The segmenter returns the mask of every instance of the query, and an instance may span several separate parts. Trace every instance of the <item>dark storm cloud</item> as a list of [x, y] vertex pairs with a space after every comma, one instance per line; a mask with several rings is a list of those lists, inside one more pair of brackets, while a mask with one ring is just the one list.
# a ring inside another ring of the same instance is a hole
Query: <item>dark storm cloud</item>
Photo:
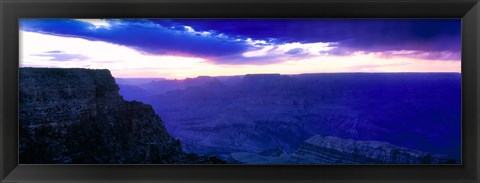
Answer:
[[246, 51], [250, 46], [243, 42], [211, 36], [204, 36], [189, 32], [185, 29], [181, 30], [176, 30], [150, 23], [149, 21], [137, 20], [122, 20], [111, 22], [113, 26], [95, 28], [90, 23], [75, 20], [63, 19], [22, 19], [21, 24], [22, 30], [69, 37], [77, 37], [97, 41], [103, 41], [126, 46], [131, 47], [147, 54], [160, 55], [178, 55], [204, 57], [216, 57], [240, 53]]
[[229, 35], [233, 35], [249, 37], [253, 39], [265, 40], [274, 39], [275, 43], [298, 42], [304, 43], [325, 42], [339, 42], [338, 47], [347, 47], [352, 50], [376, 51], [391, 50], [404, 50], [441, 51], [460, 51], [460, 45], [461, 23], [460, 19], [206, 19], [202, 20], [194, 19], [166, 20], [152, 20], [159, 24], [167, 24], [170, 26], [187, 25], [201, 31], [213, 31], [223, 33]]
[[[322, 51], [322, 54], [336, 55], [349, 55], [356, 51], [373, 52], [386, 52], [400, 50], [415, 50], [426, 54], [414, 54], [426, 59], [460, 59], [460, 35], [461, 21], [457, 19], [144, 19], [132, 19], [108, 20], [111, 26], [107, 27], [100, 26], [96, 27], [87, 22], [68, 19], [23, 19], [20, 21], [22, 30], [69, 37], [77, 37], [95, 41], [102, 41], [125, 46], [135, 49], [145, 54], [189, 56], [204, 58], [219, 64], [243, 64], [261, 60], [268, 64], [282, 59], [281, 54], [256, 58], [246, 58], [241, 54], [248, 51], [259, 50], [264, 46], [298, 42], [304, 43], [330, 42], [336, 48], [326, 51]], [[282, 55], [296, 56], [300, 59], [305, 55], [302, 48], [293, 48]], [[249, 40], [259, 41], [264, 43], [253, 43]]]

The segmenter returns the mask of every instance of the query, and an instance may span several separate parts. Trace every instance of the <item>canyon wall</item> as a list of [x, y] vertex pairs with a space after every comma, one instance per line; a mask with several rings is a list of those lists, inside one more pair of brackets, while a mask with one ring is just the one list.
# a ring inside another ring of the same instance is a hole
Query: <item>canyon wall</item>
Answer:
[[207, 157], [184, 153], [180, 141], [169, 135], [160, 117], [156, 115], [151, 106], [135, 101], [126, 101], [118, 94], [119, 88], [108, 70], [70, 69], [21, 68], [19, 72], [19, 145], [20, 163], [27, 164], [45, 163], [49, 164], [68, 163], [85, 163], [110, 164], [120, 163], [124, 164], [155, 163], [163, 164], [192, 163], [225, 163], [215, 157]]

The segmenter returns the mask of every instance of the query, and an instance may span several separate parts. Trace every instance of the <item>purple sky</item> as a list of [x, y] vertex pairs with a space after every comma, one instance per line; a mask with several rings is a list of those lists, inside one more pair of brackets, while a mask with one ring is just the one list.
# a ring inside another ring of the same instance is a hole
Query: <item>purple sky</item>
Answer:
[[[368, 68], [357, 72], [405, 72], [430, 71], [435, 72], [460, 71], [461, 33], [461, 19], [456, 19], [101, 19], [20, 19], [22, 53], [21, 67], [68, 67], [67, 63], [73, 67], [108, 67], [108, 62], [118, 61], [118, 58], [107, 58], [97, 59], [99, 53], [86, 50], [93, 45], [105, 44], [102, 48], [113, 47], [104, 51], [104, 55], [111, 55], [114, 46], [131, 50], [145, 57], [125, 56], [134, 59], [138, 64], [158, 66], [153, 57], [159, 58], [157, 62], [162, 62], [168, 57], [172, 63], [177, 57], [179, 61], [185, 58], [198, 59], [193, 63], [202, 64], [201, 68], [206, 69], [208, 64], [213, 68], [207, 73], [228, 75], [236, 67], [243, 67], [245, 73], [246, 66], [255, 67], [256, 72], [265, 72], [274, 65], [273, 71], [285, 71], [286, 64], [280, 70], [280, 64], [307, 63], [314, 64], [312, 60], [317, 60], [319, 65], [330, 63], [330, 65], [321, 67], [318, 72], [356, 72], [348, 68]], [[127, 77], [134, 73], [125, 68], [123, 74], [120, 67], [115, 67], [118, 74]], [[68, 41], [83, 40], [76, 48], [72, 48]], [[304, 72], [312, 72], [312, 70], [303, 71], [299, 67], [291, 73]], [[163, 67], [172, 67], [171, 63], [165, 61]], [[31, 43], [34, 39], [45, 44]], [[350, 64], [344, 63], [346, 58], [350, 58]], [[423, 70], [409, 70], [409, 68], [422, 68]], [[338, 60], [338, 67], [330, 66], [337, 63], [333, 60]], [[152, 76], [160, 72], [150, 71]], [[193, 62], [188, 61], [184, 63], [190, 66]], [[166, 77], [175, 75], [164, 73]], [[220, 71], [227, 66], [231, 66], [226, 70]], [[189, 72], [186, 70], [178, 70], [178, 72]], [[361, 62], [369, 58], [370, 62]], [[403, 67], [392, 67], [399, 64]], [[432, 69], [428, 69], [428, 65], [432, 65]]]

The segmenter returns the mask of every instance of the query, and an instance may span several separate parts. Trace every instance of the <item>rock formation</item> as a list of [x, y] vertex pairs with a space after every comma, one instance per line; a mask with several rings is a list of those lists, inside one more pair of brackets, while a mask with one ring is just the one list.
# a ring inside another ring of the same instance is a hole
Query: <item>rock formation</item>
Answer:
[[459, 163], [454, 159], [443, 155], [433, 154], [412, 149], [395, 146], [386, 142], [374, 141], [357, 141], [350, 139], [344, 139], [336, 137], [316, 135], [308, 139], [303, 143], [299, 147], [294, 153], [288, 154], [280, 148], [269, 149], [259, 153], [241, 152], [231, 153], [229, 157], [228, 162], [243, 164], [450, 164]]
[[151, 106], [135, 101], [126, 101], [118, 94], [119, 88], [108, 70], [70, 69], [20, 68], [19, 73], [20, 82], [19, 107], [19, 123], [20, 127], [19, 136], [19, 159], [21, 164], [31, 164], [86, 163], [111, 164], [120, 163], [124, 164], [157, 163], [161, 164], [194, 163], [225, 163], [215, 157], [205, 157], [183, 152], [179, 141], [170, 136], [165, 128], [161, 118], [154, 112]]
[[457, 163], [455, 160], [443, 155], [438, 155], [400, 147], [385, 142], [373, 141], [357, 141], [349, 139], [343, 139], [335, 137], [318, 135], [310, 138], [300, 145], [299, 149], [292, 154], [292, 158], [287, 162], [290, 164], [446, 164]]

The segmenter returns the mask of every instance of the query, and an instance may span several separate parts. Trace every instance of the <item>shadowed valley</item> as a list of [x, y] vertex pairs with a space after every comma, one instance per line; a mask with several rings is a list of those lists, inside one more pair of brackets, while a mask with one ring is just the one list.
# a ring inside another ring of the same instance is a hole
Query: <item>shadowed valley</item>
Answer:
[[[410, 149], [416, 152], [429, 152], [422, 157], [430, 157], [434, 154], [442, 154], [450, 157], [444, 161], [426, 161], [422, 163], [458, 162], [460, 158], [460, 135], [461, 75], [457, 73], [333, 73], [331, 74], [307, 74], [291, 75], [269, 74], [251, 74], [243, 76], [230, 76], [214, 77], [204, 76], [182, 80], [173, 80], [159, 79], [139, 83], [127, 78], [118, 79], [121, 94], [128, 100], [135, 100], [150, 104], [162, 118], [168, 131], [175, 137], [181, 140], [184, 150], [204, 155], [216, 155], [229, 162], [258, 163], [257, 161], [250, 161], [244, 155], [253, 156], [259, 155], [263, 152], [277, 149], [290, 157], [300, 150], [308, 139], [318, 135], [358, 141], [374, 141], [390, 144], [385, 146]], [[382, 163], [413, 163], [422, 161], [386, 161]], [[269, 163], [287, 163], [293, 161], [276, 159]], [[348, 161], [352, 163], [364, 163], [380, 161]], [[368, 157], [364, 153], [359, 151], [359, 156]], [[331, 163], [336, 161], [325, 161], [322, 163]], [[258, 161], [264, 164], [270, 161]], [[313, 162], [322, 164], [321, 160]]]

